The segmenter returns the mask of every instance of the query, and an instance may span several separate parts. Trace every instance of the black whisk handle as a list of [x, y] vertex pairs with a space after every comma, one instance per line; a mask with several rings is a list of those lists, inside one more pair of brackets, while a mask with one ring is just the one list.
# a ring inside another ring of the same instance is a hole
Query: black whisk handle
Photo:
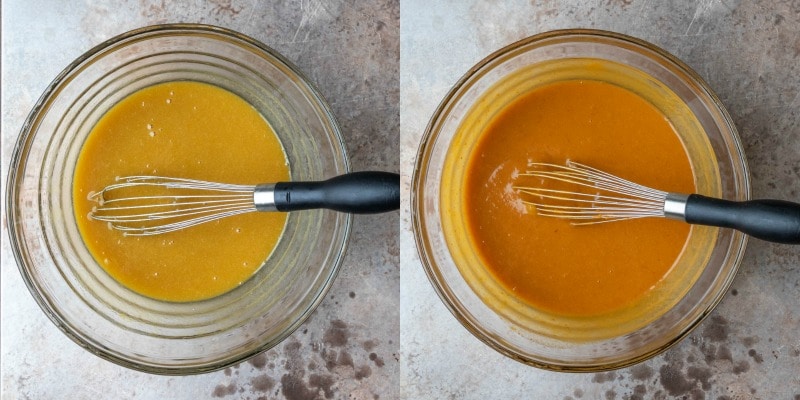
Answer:
[[757, 200], [737, 202], [707, 197], [695, 194], [688, 196], [685, 212], [685, 219], [687, 223], [732, 228], [754, 237], [771, 242], [793, 244], [800, 244], [800, 204], [781, 200]]
[[274, 185], [275, 206], [278, 211], [293, 211], [320, 208], [325, 208], [342, 212], [365, 214], [386, 212], [399, 209], [400, 199], [400, 174], [378, 171], [363, 171], [345, 174], [323, 181], [301, 182], [282, 182]]

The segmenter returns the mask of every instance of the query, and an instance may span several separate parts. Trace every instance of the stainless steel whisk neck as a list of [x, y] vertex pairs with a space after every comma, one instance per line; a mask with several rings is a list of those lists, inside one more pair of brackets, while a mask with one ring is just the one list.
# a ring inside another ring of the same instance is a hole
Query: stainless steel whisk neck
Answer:
[[687, 200], [689, 196], [684, 194], [674, 193], [668, 193], [665, 199], [663, 208], [664, 212], [664, 217], [679, 220], [685, 220]]
[[271, 184], [264, 184], [256, 185], [253, 193], [253, 197], [255, 208], [259, 211], [277, 211], [275, 200], [275, 184], [269, 183]]

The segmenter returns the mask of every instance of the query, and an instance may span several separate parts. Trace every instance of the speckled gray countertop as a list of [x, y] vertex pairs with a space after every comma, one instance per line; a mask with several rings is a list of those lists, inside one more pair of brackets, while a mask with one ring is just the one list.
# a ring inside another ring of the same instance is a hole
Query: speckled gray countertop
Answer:
[[408, 208], [409, 180], [421, 134], [439, 101], [463, 73], [489, 53], [520, 38], [553, 29], [581, 27], [614, 30], [650, 41], [681, 58], [707, 80], [731, 113], [742, 137], [752, 175], [754, 196], [800, 200], [800, 4], [797, 0], [755, 1], [554, 0], [493, 2], [489, 1], [325, 1], [269, 2], [222, 0], [175, 2], [152, 0], [68, 2], [15, 0], [2, 2], [2, 177], [4, 185], [14, 141], [27, 113], [52, 78], [73, 59], [102, 40], [136, 27], [163, 22], [201, 22], [227, 27], [257, 38], [285, 55], [310, 77], [330, 103], [343, 129], [354, 169], [402, 170], [403, 193], [401, 212], [391, 214], [355, 218], [351, 244], [343, 267], [326, 300], [298, 331], [279, 346], [237, 366], [219, 372], [189, 377], [162, 377], [131, 371], [93, 356], [66, 338], [41, 312], [25, 288], [8, 247], [6, 219], [3, 211], [1, 364], [3, 399], [260, 399], [630, 399], [800, 399], [800, 248], [751, 240], [737, 278], [721, 305], [686, 339], [663, 354], [634, 367], [598, 374], [567, 374], [542, 371], [505, 358], [470, 335], [444, 307], [424, 275], [415, 249]]
[[800, 4], [797, 0], [755, 1], [718, 0], [686, 1], [609, 0], [515, 1], [447, 1], [401, 0], [401, 167], [405, 196], [401, 210], [401, 381], [405, 397], [416, 399], [725, 399], [800, 399], [800, 248], [751, 240], [736, 280], [718, 308], [687, 338], [663, 354], [634, 367], [599, 374], [565, 374], [538, 370], [511, 360], [485, 346], [462, 327], [436, 296], [422, 269], [415, 249], [408, 206], [410, 177], [419, 141], [428, 121], [442, 97], [469, 68], [491, 52], [524, 37], [549, 30], [575, 27], [605, 29], [636, 36], [658, 45], [685, 61], [711, 85], [731, 114], [740, 132], [751, 171], [753, 196], [800, 200]]
[[[241, 364], [214, 373], [185, 377], [156, 376], [125, 369], [90, 354], [68, 339], [45, 317], [26, 290], [9, 249], [6, 214], [3, 210], [2, 259], [2, 332], [0, 336], [2, 371], [2, 399], [281, 399], [350, 398], [357, 399], [398, 398], [399, 372], [399, 258], [398, 212], [354, 218], [350, 246], [337, 278], [324, 301], [305, 324], [280, 345]], [[76, 57], [105, 39], [141, 26], [171, 22], [193, 22], [223, 26], [256, 38], [286, 56], [305, 73], [329, 102], [341, 126], [353, 170], [377, 169], [399, 172], [399, 3], [395, 1], [307, 1], [289, 2], [212, 0], [208, 1], [112, 0], [74, 1], [17, 0], [2, 2], [2, 176], [4, 192], [10, 154], [24, 119], [51, 80]]]

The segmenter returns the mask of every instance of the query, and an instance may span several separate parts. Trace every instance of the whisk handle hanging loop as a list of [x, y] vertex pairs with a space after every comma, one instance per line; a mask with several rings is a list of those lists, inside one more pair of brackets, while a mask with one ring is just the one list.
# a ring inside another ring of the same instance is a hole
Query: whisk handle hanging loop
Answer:
[[[345, 174], [323, 181], [299, 182], [283, 182], [277, 183], [271, 188], [274, 192], [274, 208], [279, 211], [293, 211], [320, 208], [325, 208], [342, 212], [365, 214], [385, 212], [399, 209], [400, 199], [400, 174], [378, 171], [363, 171]], [[256, 195], [258, 199], [260, 187], [256, 187]]]
[[707, 197], [701, 195], [693, 194], [687, 197], [685, 212], [685, 219], [688, 223], [732, 228], [757, 238], [777, 243], [800, 244], [800, 204], [781, 200], [755, 200], [740, 202], [731, 201]]

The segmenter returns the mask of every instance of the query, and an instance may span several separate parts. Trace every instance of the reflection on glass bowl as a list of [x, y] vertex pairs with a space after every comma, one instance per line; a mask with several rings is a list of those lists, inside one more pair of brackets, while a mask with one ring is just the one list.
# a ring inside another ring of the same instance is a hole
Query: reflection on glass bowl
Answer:
[[101, 44], [74, 61], [50, 85], [31, 112], [21, 132], [11, 162], [7, 187], [8, 221], [12, 247], [25, 283], [45, 313], [66, 335], [90, 352], [130, 368], [161, 374], [191, 374], [220, 369], [274, 346], [296, 329], [320, 303], [339, 269], [352, 222], [349, 214], [318, 210], [291, 214], [276, 249], [255, 274], [231, 292], [203, 301], [180, 303], [158, 301], [132, 292], [111, 278], [93, 259], [79, 237], [71, 201], [72, 183], [76, 160], [83, 141], [101, 116], [118, 101], [145, 87], [168, 81], [190, 80], [216, 85], [245, 99], [271, 123], [286, 152], [293, 180], [321, 180], [350, 170], [340, 131], [325, 100], [294, 66], [273, 50], [252, 39], [225, 29], [202, 25], [159, 25], [131, 31]]
[[[540, 368], [564, 371], [601, 371], [630, 365], [658, 354], [688, 334], [718, 303], [733, 279], [743, 254], [747, 237], [735, 231], [720, 229], [694, 229], [687, 247], [673, 269], [686, 274], [665, 287], [659, 301], [609, 317], [575, 318], [544, 313], [516, 298], [495, 281], [470, 243], [463, 215], [463, 183], [466, 162], [482, 127], [505, 105], [538, 86], [565, 79], [598, 79], [632, 90], [650, 102], [670, 120], [684, 143], [694, 172], [696, 185], [704, 192], [735, 200], [748, 200], [750, 189], [747, 168], [741, 144], [731, 119], [718, 99], [698, 75], [677, 59], [649, 43], [616, 33], [592, 30], [565, 30], [545, 33], [522, 40], [495, 52], [473, 67], [449, 92], [433, 115], [421, 142], [412, 179], [411, 209], [417, 246], [425, 271], [438, 294], [459, 322], [483, 342], [509, 357]], [[587, 59], [618, 66], [614, 72], [603, 75], [579, 66]]]

